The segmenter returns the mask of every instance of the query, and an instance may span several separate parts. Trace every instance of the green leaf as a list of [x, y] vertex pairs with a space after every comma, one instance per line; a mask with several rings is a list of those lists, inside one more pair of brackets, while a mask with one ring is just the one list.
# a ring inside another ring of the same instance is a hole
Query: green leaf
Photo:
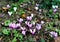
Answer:
[[59, 30], [57, 29], [54, 30], [57, 32], [59, 32]]
[[16, 38], [15, 36], [12, 40], [12, 42], [16, 42]]
[[58, 32], [59, 34], [57, 35], [60, 35], [60, 29]]
[[23, 38], [22, 34], [20, 34], [19, 37], [20, 40], [24, 39]]
[[11, 12], [12, 11], [14, 11], [12, 7], [7, 10]]
[[17, 33], [15, 33], [14, 36], [17, 37], [20, 35]]
[[41, 37], [40, 42], [45, 42], [44, 38], [42, 38]]
[[0, 35], [2, 35], [2, 32], [0, 32]]
[[30, 36], [29, 39], [30, 42], [34, 42], [34, 40], [32, 36]]
[[17, 7], [19, 5], [15, 3], [14, 2], [11, 6], [13, 9], [13, 7]]
[[58, 17], [55, 13], [54, 18], [58, 18]]
[[23, 2], [23, 0], [19, 0], [19, 3]]
[[19, 32], [15, 29], [14, 28], [12, 32], [14, 33], [18, 33]]
[[23, 0], [23, 2], [30, 2], [30, 0]]
[[52, 13], [52, 9], [50, 9], [49, 12]]
[[28, 42], [28, 39], [26, 39], [25, 42]]
[[20, 14], [25, 13], [23, 9], [20, 9]]
[[6, 29], [4, 29], [2, 30], [3, 34], [7, 34], [7, 36], [10, 32], [10, 30]]
[[10, 22], [10, 20], [5, 20], [4, 23], [5, 27], [6, 25], [7, 27]]

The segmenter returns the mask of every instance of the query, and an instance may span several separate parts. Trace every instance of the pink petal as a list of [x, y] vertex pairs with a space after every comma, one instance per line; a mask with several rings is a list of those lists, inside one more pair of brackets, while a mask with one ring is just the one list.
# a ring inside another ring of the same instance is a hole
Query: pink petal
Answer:
[[17, 20], [21, 23], [23, 20], [21, 17], [20, 19]]
[[25, 35], [26, 33], [26, 31], [22, 31], [22, 34]]
[[31, 16], [27, 16], [27, 20], [32, 20], [32, 17]]
[[10, 5], [8, 3], [7, 8], [10, 8]]
[[17, 28], [16, 24], [14, 22], [12, 25], [12, 28]]
[[33, 35], [36, 31], [36, 29], [32, 29], [34, 30], [30, 29], [30, 31]]
[[12, 27], [12, 23], [9, 23], [9, 27]]
[[28, 24], [29, 27], [32, 27], [32, 24]]
[[25, 23], [27, 26], [30, 22], [29, 21], [25, 21]]
[[20, 27], [20, 23], [17, 23], [16, 26], [19, 27]]
[[36, 27], [37, 30], [40, 30], [41, 28], [41, 24], [37, 24]]
[[26, 28], [25, 27], [21, 27], [21, 30], [26, 30]]

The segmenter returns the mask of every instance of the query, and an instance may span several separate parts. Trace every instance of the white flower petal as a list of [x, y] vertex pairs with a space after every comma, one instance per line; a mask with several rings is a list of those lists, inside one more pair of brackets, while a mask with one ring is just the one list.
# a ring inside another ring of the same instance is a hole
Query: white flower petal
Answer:
[[11, 17], [12, 14], [13, 13], [8, 11], [8, 13]]
[[40, 8], [36, 7], [34, 8], [37, 10]]
[[17, 9], [17, 7], [16, 7], [13, 8], [15, 12]]

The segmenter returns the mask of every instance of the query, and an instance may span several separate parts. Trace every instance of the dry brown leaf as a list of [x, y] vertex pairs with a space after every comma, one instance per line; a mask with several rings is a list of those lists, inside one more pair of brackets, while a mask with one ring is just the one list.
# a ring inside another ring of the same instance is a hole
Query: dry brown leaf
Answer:
[[26, 17], [26, 14], [22, 14], [22, 17]]
[[8, 8], [6, 7], [2, 7], [2, 10], [6, 11]]

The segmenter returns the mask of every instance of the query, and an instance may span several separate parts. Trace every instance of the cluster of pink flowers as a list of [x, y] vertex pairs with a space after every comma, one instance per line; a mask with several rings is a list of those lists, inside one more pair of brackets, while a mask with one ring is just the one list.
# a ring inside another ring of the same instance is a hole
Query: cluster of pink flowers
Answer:
[[13, 23], [9, 23], [9, 27], [11, 28], [15, 28], [20, 27], [20, 24], [18, 22], [17, 24]]
[[58, 35], [57, 32], [51, 31], [50, 34], [55, 37], [59, 36]]
[[[41, 24], [39, 23], [34, 22], [34, 20], [31, 24], [30, 20], [31, 21], [33, 17], [31, 16], [27, 16], [26, 19], [26, 21], [23, 20], [25, 19], [21, 18], [17, 19], [18, 23], [11, 23], [13, 22], [9, 23], [8, 27], [9, 26], [11, 28], [16, 29], [14, 28], [18, 29], [17, 28], [22, 31], [22, 34], [25, 35], [27, 30], [27, 28], [28, 27], [22, 26], [23, 21], [25, 22], [23, 23], [29, 27], [30, 28], [28, 28], [31, 34], [35, 34], [36, 30], [40, 30], [41, 29], [41, 25], [45, 22], [41, 21]], [[33, 27], [35, 28], [32, 28]]]

